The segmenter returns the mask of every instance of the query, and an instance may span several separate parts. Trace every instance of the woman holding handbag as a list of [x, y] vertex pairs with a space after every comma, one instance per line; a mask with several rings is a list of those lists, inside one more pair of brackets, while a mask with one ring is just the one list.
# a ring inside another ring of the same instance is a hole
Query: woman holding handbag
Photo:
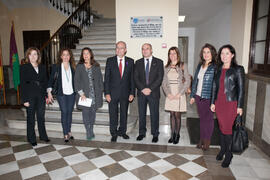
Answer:
[[[77, 108], [82, 110], [83, 121], [85, 126], [86, 132], [86, 136], [87, 140], [91, 140], [95, 137], [93, 129], [96, 117], [96, 110], [101, 107], [102, 107], [103, 103], [103, 79], [99, 63], [95, 61], [93, 53], [91, 49], [87, 47], [84, 47], [81, 52], [80, 60], [77, 66], [75, 76], [75, 88], [78, 95], [76, 99]], [[90, 107], [78, 104], [79, 100], [83, 101], [87, 101], [87, 98], [92, 100]]]
[[220, 141], [221, 150], [216, 157], [216, 160], [222, 160], [225, 154], [225, 158], [222, 163], [222, 167], [228, 167], [230, 164], [233, 157], [231, 149], [232, 145], [232, 130], [235, 120], [238, 115], [242, 116], [243, 112], [244, 100], [244, 90], [245, 86], [244, 82], [245, 78], [244, 68], [236, 63], [236, 53], [234, 47], [228, 44], [223, 46], [219, 49], [218, 56], [218, 60], [219, 68], [218, 66], [213, 86], [213, 93], [211, 103], [211, 110], [216, 113], [218, 119], [219, 127], [221, 132]]
[[74, 108], [75, 98], [74, 81], [75, 67], [75, 63], [73, 55], [71, 50], [67, 48], [65, 48], [60, 50], [57, 63], [52, 66], [52, 69], [48, 85], [48, 90], [47, 88], [48, 96], [48, 100], [50, 103], [53, 102], [53, 95], [56, 95], [56, 98], [58, 102], [61, 112], [61, 120], [63, 131], [64, 139], [65, 143], [69, 141], [69, 139], [74, 139], [71, 132], [72, 117], [72, 113]]
[[180, 55], [179, 50], [177, 47], [171, 47], [168, 52], [168, 61], [166, 66], [165, 67], [163, 80], [162, 85], [162, 87], [165, 93], [166, 97], [165, 106], [165, 110], [170, 112], [171, 135], [170, 140], [169, 138], [168, 143], [178, 144], [180, 138], [181, 118], [181, 112], [186, 112], [187, 107], [186, 104], [186, 98], [185, 94], [187, 91], [190, 85], [190, 77], [187, 68], [184, 64], [180, 59]]
[[45, 100], [47, 84], [47, 75], [45, 66], [41, 64], [41, 58], [40, 51], [34, 47], [29, 47], [26, 52], [25, 64], [23, 64], [20, 68], [21, 95], [23, 103], [26, 108], [27, 116], [27, 139], [29, 143], [33, 146], [37, 145], [36, 139], [35, 128], [35, 115], [37, 118], [39, 136], [40, 140], [47, 142], [51, 141], [48, 138], [45, 127]]
[[211, 102], [210, 101], [212, 94], [212, 88], [214, 76], [216, 68], [216, 57], [217, 53], [215, 47], [212, 45], [207, 43], [201, 48], [200, 55], [200, 61], [195, 72], [193, 81], [192, 82], [192, 89], [190, 97], [190, 104], [196, 103], [198, 112], [200, 119], [200, 139], [198, 145], [197, 143], [197, 148], [205, 150], [208, 150], [211, 143], [211, 137], [213, 132], [214, 126], [213, 112], [210, 109]]

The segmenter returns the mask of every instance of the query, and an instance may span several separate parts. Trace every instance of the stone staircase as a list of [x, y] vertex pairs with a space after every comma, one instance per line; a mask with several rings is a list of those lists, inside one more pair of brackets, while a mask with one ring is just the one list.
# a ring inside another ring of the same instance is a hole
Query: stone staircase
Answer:
[[[107, 58], [115, 55], [116, 31], [116, 25], [114, 19], [99, 19], [94, 21], [94, 22], [89, 29], [84, 31], [82, 35], [83, 37], [76, 46], [76, 49], [72, 50], [74, 55], [75, 61], [78, 62], [80, 57], [81, 51], [84, 47], [88, 47], [92, 49], [94, 54], [95, 60], [100, 63], [101, 69], [104, 77], [106, 60]], [[55, 100], [54, 104], [47, 106], [45, 115], [46, 123], [46, 129], [54, 131], [62, 131], [61, 120], [61, 113], [57, 101]], [[104, 97], [103, 107], [97, 110], [96, 119], [94, 130], [96, 134], [110, 134], [109, 129], [109, 120], [108, 105]], [[85, 130], [82, 119], [82, 113], [74, 107], [73, 116], [72, 132], [85, 132]], [[25, 119], [26, 115], [26, 111], [25, 116], [20, 119], [7, 121], [10, 128], [25, 129], [26, 127]], [[135, 127], [137, 120], [137, 116], [128, 115], [128, 119], [127, 128], [127, 133], [131, 131]]]

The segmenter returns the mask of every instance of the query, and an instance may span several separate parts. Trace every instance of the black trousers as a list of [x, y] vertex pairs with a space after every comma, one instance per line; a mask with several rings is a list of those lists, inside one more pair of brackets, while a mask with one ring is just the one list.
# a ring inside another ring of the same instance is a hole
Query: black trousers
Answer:
[[147, 130], [146, 127], [146, 120], [147, 102], [149, 105], [150, 112], [151, 128], [151, 134], [155, 137], [157, 137], [159, 134], [159, 98], [156, 98], [151, 95], [151, 94], [148, 96], [142, 95], [138, 96], [138, 100], [139, 118], [139, 135], [145, 135]]
[[[127, 98], [123, 98], [115, 99], [112, 98], [110, 103], [109, 104], [109, 108], [110, 126], [110, 132], [112, 136], [121, 135], [126, 134], [127, 126], [127, 114], [129, 103], [128, 99]], [[120, 103], [120, 125], [118, 129], [118, 107]]]
[[39, 136], [41, 140], [47, 140], [48, 138], [45, 127], [45, 98], [41, 96], [37, 96], [35, 97], [31, 97], [29, 100], [29, 102], [30, 106], [26, 108], [27, 110], [27, 139], [30, 143], [34, 143], [36, 142], [35, 125], [35, 114], [37, 118]]

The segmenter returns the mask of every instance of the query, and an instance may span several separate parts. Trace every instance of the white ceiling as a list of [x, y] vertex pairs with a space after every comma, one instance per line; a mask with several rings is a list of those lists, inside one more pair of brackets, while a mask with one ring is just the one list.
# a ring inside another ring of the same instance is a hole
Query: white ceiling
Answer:
[[225, 7], [232, 4], [232, 0], [179, 0], [179, 15], [186, 15], [185, 22], [180, 24], [181, 27], [195, 27], [208, 19], [212, 17]]

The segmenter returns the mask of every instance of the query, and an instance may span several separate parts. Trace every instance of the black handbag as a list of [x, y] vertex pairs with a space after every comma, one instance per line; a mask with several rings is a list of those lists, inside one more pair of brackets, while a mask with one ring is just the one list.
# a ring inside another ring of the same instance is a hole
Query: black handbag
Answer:
[[248, 138], [248, 134], [244, 126], [243, 127], [242, 116], [238, 115], [237, 115], [234, 125], [233, 129], [232, 142], [232, 152], [239, 153], [243, 152], [248, 146], [249, 142]]
[[52, 95], [55, 95], [53, 96], [57, 95], [58, 91], [58, 78], [59, 74], [57, 70], [54, 75], [54, 78], [52, 86], [52, 92], [51, 90]]

